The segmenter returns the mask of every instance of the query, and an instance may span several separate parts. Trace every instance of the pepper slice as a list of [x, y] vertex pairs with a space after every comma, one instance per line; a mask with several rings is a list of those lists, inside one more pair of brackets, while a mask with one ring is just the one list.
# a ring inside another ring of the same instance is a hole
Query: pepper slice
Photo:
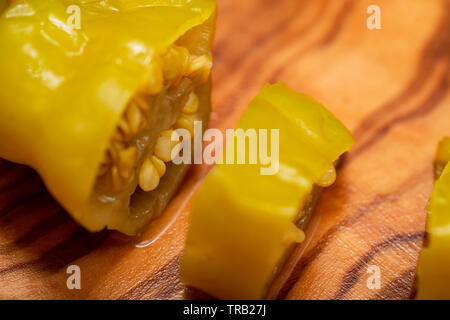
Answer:
[[[211, 50], [215, 19], [216, 5], [215, 0], [104, 0], [19, 0], [10, 5], [0, 17], [0, 157], [33, 167], [40, 175], [49, 190], [76, 220], [92, 232], [105, 228], [116, 229], [130, 235], [139, 233], [151, 219], [162, 211], [179, 184], [187, 167], [164, 163], [159, 157], [165, 157], [164, 135], [170, 130], [188, 125], [195, 119], [207, 122], [210, 108], [210, 86]], [[197, 103], [192, 106], [191, 95]]]
[[[354, 141], [347, 129], [327, 110], [311, 98], [293, 91], [280, 82], [274, 85], [267, 85], [250, 105], [239, 122], [237, 127], [245, 130], [256, 129], [258, 139], [261, 144], [261, 129], [279, 130], [279, 170], [271, 175], [261, 175], [261, 169], [269, 169], [260, 161], [256, 164], [217, 164], [208, 175], [194, 201], [181, 269], [181, 279], [186, 284], [200, 289], [218, 298], [225, 299], [263, 299], [271, 281], [293, 245], [304, 240], [304, 232], [296, 226], [305, 227], [306, 221], [318, 196], [318, 189], [333, 184], [336, 178], [334, 164], [342, 154], [350, 149]], [[236, 147], [228, 142], [224, 154]], [[250, 143], [245, 143], [246, 156], [250, 154]], [[273, 138], [269, 132], [268, 146], [272, 146]]]
[[427, 207], [428, 214], [426, 230], [427, 234], [426, 239], [426, 244], [420, 255], [417, 273], [417, 292], [416, 299], [450, 299], [450, 195], [450, 138], [445, 138], [439, 145], [436, 160], [436, 169], [445, 166], [435, 184], [428, 208]]
[[435, 164], [435, 172], [436, 180], [441, 175], [445, 167], [450, 160], [450, 139], [449, 137], [445, 137], [439, 143], [436, 155]]

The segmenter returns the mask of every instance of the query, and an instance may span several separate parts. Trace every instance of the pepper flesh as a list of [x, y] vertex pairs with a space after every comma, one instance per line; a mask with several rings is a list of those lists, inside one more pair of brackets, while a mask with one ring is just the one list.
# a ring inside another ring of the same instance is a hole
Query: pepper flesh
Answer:
[[[158, 189], [144, 196], [138, 195], [131, 205], [136, 208], [131, 215], [128, 207], [113, 213], [109, 210], [99, 210], [91, 199], [99, 168], [116, 127], [129, 101], [136, 95], [145, 79], [152, 74], [152, 61], [163, 55], [173, 43], [181, 44], [195, 55], [211, 55], [216, 5], [215, 0], [156, 0], [152, 1], [136, 0], [108, 0], [104, 1], [80, 0], [19, 0], [6, 9], [0, 17], [0, 93], [0, 157], [33, 167], [40, 175], [49, 190], [55, 197], [76, 220], [91, 231], [97, 231], [104, 228], [117, 229], [128, 234], [137, 234], [155, 213], [161, 212], [179, 182], [185, 167], [170, 165]], [[200, 116], [207, 122], [210, 102], [210, 80], [198, 88]], [[80, 30], [69, 25], [68, 8], [74, 5], [80, 7]]]
[[[304, 224], [304, 216], [310, 211], [307, 207], [315, 202], [314, 191], [318, 185], [327, 186], [334, 182], [334, 164], [344, 152], [349, 150], [354, 141], [347, 129], [328, 111], [313, 99], [293, 91], [280, 82], [274, 85], [267, 85], [253, 101], [239, 122], [237, 128], [248, 129], [279, 129], [279, 172], [273, 175], [260, 175], [260, 169], [266, 166], [259, 164], [217, 164], [208, 175], [194, 201], [184, 254], [181, 265], [181, 279], [186, 284], [200, 289], [218, 298], [225, 299], [262, 299], [271, 281], [293, 244], [303, 241], [305, 235], [295, 224]], [[246, 154], [249, 154], [249, 144], [246, 143]], [[231, 147], [228, 143], [223, 154]]]
[[450, 299], [450, 161], [450, 140], [446, 137], [439, 145], [436, 160], [436, 165], [444, 165], [444, 161], [447, 161], [443, 170], [435, 184], [428, 208], [427, 209], [428, 213], [426, 230], [427, 234], [426, 239], [426, 246], [422, 250], [419, 260], [417, 275], [417, 292], [416, 299]]

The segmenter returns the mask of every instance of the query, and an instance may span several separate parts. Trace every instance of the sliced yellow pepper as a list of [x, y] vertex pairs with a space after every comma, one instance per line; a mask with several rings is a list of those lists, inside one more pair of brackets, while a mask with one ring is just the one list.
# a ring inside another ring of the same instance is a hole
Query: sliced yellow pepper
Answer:
[[417, 275], [417, 299], [450, 299], [450, 162], [450, 139], [446, 138], [439, 144], [436, 161], [437, 165], [442, 165], [446, 162], [444, 170], [436, 182], [434, 188], [428, 208], [428, 216], [426, 230], [427, 234], [425, 248], [422, 250], [419, 261]]
[[[134, 189], [123, 195], [126, 199], [113, 204], [110, 196], [98, 197], [94, 206], [92, 196], [99, 169], [110, 141], [127, 106], [146, 81], [156, 87], [157, 73], [153, 74], [155, 62], [175, 43], [180, 43], [194, 55], [211, 55], [211, 51], [216, 5], [215, 0], [18, 0], [8, 7], [0, 17], [0, 157], [31, 166], [39, 173], [49, 190], [73, 217], [92, 232], [106, 228], [117, 229], [128, 234], [137, 234], [149, 220], [154, 212], [160, 212], [176, 187], [164, 184], [139, 212], [130, 213], [130, 208], [126, 205]], [[208, 80], [198, 91], [202, 116], [207, 120], [210, 100], [210, 84]], [[163, 179], [178, 181], [169, 171]], [[164, 73], [171, 73], [170, 65], [164, 65]], [[131, 152], [127, 155], [131, 158], [135, 155]], [[170, 110], [161, 111], [169, 114]]]
[[[274, 175], [261, 175], [261, 169], [267, 168], [268, 164], [226, 164], [217, 164], [208, 175], [194, 201], [181, 269], [181, 279], [186, 284], [200, 289], [218, 298], [225, 299], [262, 299], [270, 283], [294, 243], [304, 241], [304, 233], [296, 225], [304, 226], [304, 221], [314, 201], [314, 188], [328, 186], [334, 183], [335, 177], [334, 163], [355, 143], [347, 129], [328, 111], [313, 99], [293, 91], [281, 82], [274, 85], [266, 85], [259, 95], [253, 100], [238, 124], [241, 129], [256, 129], [260, 143], [262, 138], [259, 129], [267, 129], [269, 138], [271, 130], [279, 130], [279, 169]], [[224, 156], [231, 148], [229, 142], [224, 150]], [[250, 143], [245, 144], [246, 155], [250, 150]], [[273, 143], [270, 138], [267, 145]]]
[[437, 179], [442, 173], [445, 167], [450, 160], [450, 137], [445, 137], [440, 141], [437, 152], [435, 162], [435, 173]]

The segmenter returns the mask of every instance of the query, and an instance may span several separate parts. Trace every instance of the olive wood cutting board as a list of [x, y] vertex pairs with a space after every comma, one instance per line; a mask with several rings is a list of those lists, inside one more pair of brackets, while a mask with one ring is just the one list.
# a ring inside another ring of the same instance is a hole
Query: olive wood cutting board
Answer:
[[[215, 53], [212, 126], [222, 129], [232, 128], [247, 105], [265, 83], [282, 80], [295, 89], [312, 96], [330, 109], [352, 132], [357, 142], [342, 164], [335, 185], [324, 192], [309, 228], [307, 241], [296, 248], [270, 290], [268, 297], [282, 299], [406, 299], [411, 296], [418, 256], [423, 240], [426, 213], [425, 207], [430, 196], [433, 182], [432, 163], [437, 142], [445, 135], [450, 135], [450, 0], [341, 0], [220, 0]], [[0, 299], [177, 299], [208, 298], [203, 294], [187, 288], [178, 279], [178, 269], [188, 222], [191, 199], [210, 166], [194, 166], [179, 191], [163, 215], [155, 221], [141, 237], [129, 238], [114, 232], [89, 233], [75, 223], [48, 193], [36, 173], [25, 167], [0, 160]], [[368, 30], [366, 21], [370, 15], [365, 11], [374, 3], [381, 8], [381, 29]], [[81, 271], [81, 289], [69, 290], [66, 285], [69, 265], [78, 265]], [[379, 275], [379, 286], [373, 284], [373, 275]]]

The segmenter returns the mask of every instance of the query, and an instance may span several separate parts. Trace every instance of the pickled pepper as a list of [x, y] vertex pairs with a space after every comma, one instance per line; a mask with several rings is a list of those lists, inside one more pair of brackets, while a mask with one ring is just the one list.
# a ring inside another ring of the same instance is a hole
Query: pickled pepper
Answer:
[[445, 138], [441, 140], [438, 146], [435, 162], [435, 173], [436, 179], [441, 175], [445, 167], [450, 160], [450, 139], [449, 137], [445, 137]]
[[[261, 135], [260, 130], [279, 130], [279, 171], [270, 175], [262, 175], [260, 170], [267, 167], [266, 163], [259, 162], [255, 164], [217, 164], [208, 175], [194, 201], [181, 269], [181, 279], [186, 284], [200, 289], [218, 298], [225, 299], [262, 299], [289, 251], [295, 243], [304, 241], [305, 234], [298, 226], [305, 227], [305, 219], [310, 213], [318, 195], [318, 189], [333, 184], [336, 177], [334, 163], [355, 143], [347, 129], [325, 108], [309, 97], [295, 92], [280, 82], [274, 85], [266, 85], [259, 95], [253, 100], [238, 124], [238, 128], [246, 130], [255, 128], [259, 139]], [[228, 142], [223, 154], [236, 147]], [[250, 142], [246, 146], [246, 158], [250, 151]]]
[[195, 120], [208, 121], [210, 109], [210, 74], [212, 59], [211, 49], [214, 32], [216, 5], [215, 0], [107, 0], [103, 1], [83, 0], [17, 0], [0, 15], [0, 157], [33, 167], [41, 176], [49, 191], [80, 224], [92, 231], [115, 229], [130, 235], [139, 233], [152, 218], [160, 214], [175, 191], [187, 169], [186, 165], [176, 166], [168, 162], [167, 154], [172, 146], [165, 137], [175, 129], [188, 126]]
[[426, 240], [425, 245], [420, 255], [417, 273], [417, 299], [450, 299], [450, 161], [450, 138], [445, 138], [439, 145], [436, 160], [436, 168], [439, 176], [435, 183], [432, 195], [427, 209], [428, 213], [426, 228]]

